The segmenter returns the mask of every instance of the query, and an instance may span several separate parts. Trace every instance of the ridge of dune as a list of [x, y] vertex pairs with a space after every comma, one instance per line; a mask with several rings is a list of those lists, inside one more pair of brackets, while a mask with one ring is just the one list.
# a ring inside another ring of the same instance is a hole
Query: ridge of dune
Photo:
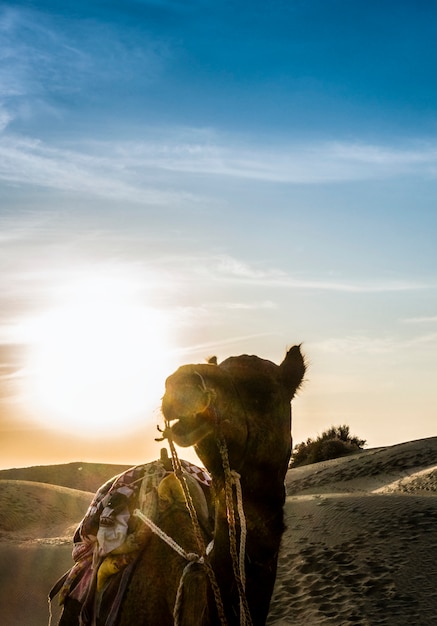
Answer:
[[71, 463], [48, 465], [44, 465], [16, 468], [12, 468], [0, 470], [0, 479], [26, 480], [30, 481], [63, 486], [86, 491], [95, 492], [106, 481], [116, 475], [128, 469], [131, 465], [124, 465], [104, 463], [80, 462], [76, 461]]
[[[288, 495], [307, 493], [338, 492], [364, 491], [369, 492], [379, 489], [383, 489], [387, 484], [394, 484], [406, 476], [423, 470], [432, 468], [437, 465], [437, 437], [432, 437], [389, 446], [367, 450], [339, 458], [314, 464], [290, 469], [287, 474], [286, 481], [286, 489]], [[421, 489], [419, 480], [416, 484], [416, 489]]]
[[416, 471], [408, 472], [406, 476], [397, 479], [379, 488], [374, 490], [374, 493], [390, 493], [394, 492], [413, 493], [420, 493], [424, 495], [428, 493], [431, 495], [437, 495], [437, 464]]

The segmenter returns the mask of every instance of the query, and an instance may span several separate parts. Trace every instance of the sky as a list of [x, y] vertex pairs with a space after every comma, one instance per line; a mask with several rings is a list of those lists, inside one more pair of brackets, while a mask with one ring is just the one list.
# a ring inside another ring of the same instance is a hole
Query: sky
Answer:
[[[437, 382], [437, 79], [437, 5], [431, 1], [317, 0], [257, 1], [161, 0], [31, 0], [0, 3], [0, 467], [12, 467], [79, 461], [137, 464], [157, 458], [162, 443], [155, 442], [165, 378], [182, 364], [249, 353], [280, 363], [289, 347], [301, 343], [308, 365], [305, 382], [293, 404], [293, 443], [315, 437], [332, 425], [346, 424], [372, 448], [436, 435]], [[191, 451], [182, 450], [181, 457], [193, 459]]]

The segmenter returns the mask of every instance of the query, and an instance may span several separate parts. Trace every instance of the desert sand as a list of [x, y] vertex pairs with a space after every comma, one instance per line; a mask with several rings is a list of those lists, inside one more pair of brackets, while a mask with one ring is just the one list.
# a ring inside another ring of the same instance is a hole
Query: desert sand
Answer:
[[[291, 470], [287, 474], [286, 531], [283, 538], [276, 585], [268, 621], [268, 625], [357, 625], [416, 626], [437, 625], [437, 437], [361, 452], [347, 457]], [[71, 566], [71, 538], [76, 525], [86, 510], [95, 489], [107, 478], [121, 471], [121, 467], [96, 465], [95, 483], [89, 483], [94, 464], [57, 466], [0, 472], [0, 601], [2, 608], [1, 626], [45, 626], [48, 622], [47, 592], [58, 577]], [[59, 612], [55, 602], [53, 608], [53, 625]], [[84, 468], [88, 480], [84, 484]]]

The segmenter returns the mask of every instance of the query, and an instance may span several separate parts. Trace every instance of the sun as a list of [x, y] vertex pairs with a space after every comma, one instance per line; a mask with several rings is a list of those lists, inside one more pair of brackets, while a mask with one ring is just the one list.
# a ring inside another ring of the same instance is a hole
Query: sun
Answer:
[[52, 428], [84, 435], [112, 436], [145, 423], [159, 407], [166, 377], [172, 371], [171, 354], [168, 344], [169, 332], [165, 316], [157, 310], [144, 305], [127, 290], [125, 282], [113, 279], [99, 280], [88, 278], [69, 291], [68, 296], [62, 304], [32, 320], [33, 341], [28, 366], [28, 396], [40, 420]]

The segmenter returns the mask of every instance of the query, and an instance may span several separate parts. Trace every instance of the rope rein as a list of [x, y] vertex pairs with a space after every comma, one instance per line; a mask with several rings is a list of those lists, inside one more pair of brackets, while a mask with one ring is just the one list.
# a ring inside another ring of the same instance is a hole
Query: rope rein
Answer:
[[[234, 576], [237, 586], [240, 604], [240, 622], [241, 626], [252, 626], [252, 620], [245, 590], [245, 548], [247, 533], [246, 523], [244, 514], [240, 478], [239, 474], [230, 469], [227, 447], [224, 438], [220, 436], [217, 442], [222, 460], [225, 478], [225, 492], [226, 508], [229, 532], [230, 550], [231, 557]], [[237, 550], [237, 539], [233, 492], [233, 484], [236, 488], [237, 506], [241, 529], [240, 536], [240, 550], [238, 555]]]
[[[172, 457], [173, 470], [182, 488], [186, 502], [187, 507], [189, 511], [198, 547], [201, 554], [205, 554], [205, 546], [199, 523], [197, 514], [185, 476], [173, 442], [171, 437], [167, 436]], [[166, 422], [166, 430], [169, 435], [170, 433], [169, 424]]]
[[[240, 540], [239, 563], [239, 568], [242, 585], [245, 591], [246, 578], [245, 573], [245, 561], [246, 545], [247, 531], [246, 520], [244, 512], [242, 494], [240, 476], [237, 472], [231, 471], [233, 482], [235, 486], [237, 503], [237, 510], [240, 522]], [[242, 625], [244, 624], [243, 617], [244, 612], [242, 603], [240, 603], [240, 621]], [[247, 624], [251, 623], [251, 619], [248, 622], [246, 617]]]

